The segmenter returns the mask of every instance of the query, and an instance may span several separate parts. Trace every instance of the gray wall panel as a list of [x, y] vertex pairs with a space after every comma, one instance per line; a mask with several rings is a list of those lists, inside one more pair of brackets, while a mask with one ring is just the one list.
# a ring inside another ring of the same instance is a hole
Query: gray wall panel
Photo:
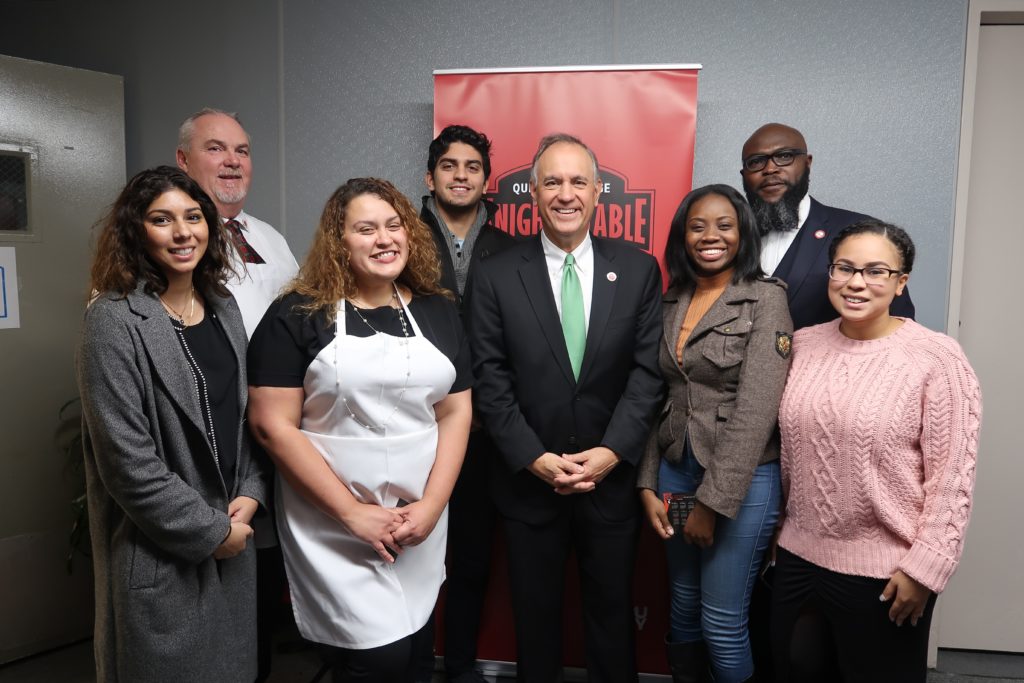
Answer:
[[86, 3], [69, 0], [3, 2], [3, 18], [0, 22], [0, 53], [53, 63], [117, 74], [124, 76], [126, 165], [128, 175], [161, 163], [173, 164], [178, 125], [186, 116], [205, 105], [238, 111], [253, 140], [254, 182], [247, 210], [275, 225], [281, 225], [279, 129], [279, 78], [278, 3], [274, 0], [219, 0], [213, 3], [189, 0], [173, 3], [135, 2], [128, 0], [97, 0]]
[[0, 663], [81, 639], [92, 633], [92, 581], [89, 558], [76, 552], [71, 574], [65, 564], [73, 518], [71, 503], [85, 480], [55, 439], [58, 430], [65, 438], [78, 428], [74, 409], [60, 419], [61, 406], [77, 395], [73, 359], [88, 291], [88, 252], [94, 241], [90, 226], [125, 181], [122, 79], [118, 76], [0, 56], [0, 141], [30, 147], [35, 154], [28, 174], [30, 235], [0, 234], [0, 245], [16, 249], [16, 285], [20, 306], [20, 328], [0, 330], [0, 496], [4, 510], [0, 520]]
[[612, 4], [606, 0], [587, 0], [560, 6], [549, 3], [466, 2], [432, 3], [355, 1], [334, 4], [308, 0], [286, 3], [284, 27], [285, 63], [287, 217], [293, 231], [289, 236], [297, 255], [306, 251], [326, 199], [349, 176], [376, 175], [390, 179], [416, 203], [425, 190], [423, 180], [427, 148], [432, 136], [432, 73], [433, 69], [606, 63], [611, 59]]
[[350, 176], [375, 173], [393, 180], [414, 199], [421, 195], [424, 154], [432, 128], [432, 69], [516, 66], [702, 62], [694, 182], [726, 181], [737, 185], [740, 143], [757, 125], [775, 118], [802, 128], [815, 155], [812, 192], [825, 202], [870, 213], [906, 226], [920, 245], [920, 260], [911, 285], [924, 324], [942, 328], [947, 297], [967, 1], [711, 0], [581, 0], [557, 5], [537, 0], [427, 3], [404, 1], [227, 0], [213, 4], [184, 0], [171, 6], [114, 0], [84, 4], [69, 0], [4, 3], [10, 20], [0, 24], [0, 52], [125, 75], [127, 171], [169, 159], [176, 123], [193, 108], [209, 103], [241, 110], [255, 141], [255, 185], [249, 209], [283, 227], [297, 255], [307, 249], [328, 193]]
[[335, 186], [351, 175], [378, 174], [393, 180], [414, 199], [422, 193], [423, 158], [432, 123], [432, 69], [576, 64], [701, 62], [695, 184], [724, 181], [739, 186], [739, 151], [744, 139], [761, 123], [778, 119], [802, 128], [815, 155], [812, 192], [823, 201], [895, 221], [911, 231], [921, 251], [911, 288], [923, 323], [941, 329], [946, 309], [967, 0], [889, 2], [873, 0], [852, 3], [791, 0], [787, 2], [596, 0], [554, 6], [539, 1], [438, 3], [384, 2], [317, 3], [308, 1], [285, 4], [284, 58], [287, 210], [291, 242], [299, 254], [306, 250], [324, 201]]
[[898, 223], [910, 231], [920, 251], [911, 287], [922, 323], [942, 329], [947, 303], [967, 2], [917, 0], [894, 3], [875, 0], [848, 3], [795, 0], [769, 3], [727, 2], [677, 3], [624, 0], [620, 14], [623, 62], [702, 61], [694, 183], [725, 182], [740, 187], [739, 159], [741, 143], [758, 126], [773, 119], [795, 125], [804, 132], [814, 158], [811, 191], [820, 200]]

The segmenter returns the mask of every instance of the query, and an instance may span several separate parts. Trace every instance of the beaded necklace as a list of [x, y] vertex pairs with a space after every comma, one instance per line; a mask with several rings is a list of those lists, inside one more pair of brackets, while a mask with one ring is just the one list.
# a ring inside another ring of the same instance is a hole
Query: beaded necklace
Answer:
[[215, 462], [218, 468], [220, 467], [218, 446], [215, 432], [211, 405], [208, 392], [207, 381], [186, 340], [184, 334], [186, 327], [183, 321], [177, 320], [172, 316], [168, 316], [177, 335], [180, 343], [185, 353], [189, 368], [193, 377], [198, 397], [201, 405], [203, 418]]
[[[411, 373], [411, 355], [409, 345], [409, 331], [397, 286], [393, 283], [395, 290], [392, 299], [399, 300], [399, 307], [397, 311], [403, 333], [403, 338], [399, 343], [405, 347], [407, 365], [404, 384], [396, 402], [385, 420], [378, 425], [373, 425], [359, 419], [349, 405], [346, 398], [341, 391], [338, 367], [338, 345], [339, 326], [336, 318], [335, 327], [334, 361], [337, 391], [345, 408], [356, 423], [369, 431], [384, 433], [388, 424], [396, 413], [407, 391]], [[364, 324], [377, 336], [385, 334], [372, 326], [356, 305], [351, 301], [353, 309]], [[343, 305], [337, 315], [345, 314]], [[381, 388], [382, 395], [385, 387], [382, 383]]]

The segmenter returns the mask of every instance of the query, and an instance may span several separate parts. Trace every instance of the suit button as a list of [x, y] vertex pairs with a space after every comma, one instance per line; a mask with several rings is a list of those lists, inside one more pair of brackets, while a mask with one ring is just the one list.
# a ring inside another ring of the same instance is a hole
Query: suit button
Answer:
[[568, 444], [571, 446], [576, 446], [577, 444], [577, 440], [575, 436], [571, 436], [568, 440]]
[[687, 416], [691, 416], [692, 412], [691, 408], [689, 407], [687, 407], [685, 411], [685, 415]]

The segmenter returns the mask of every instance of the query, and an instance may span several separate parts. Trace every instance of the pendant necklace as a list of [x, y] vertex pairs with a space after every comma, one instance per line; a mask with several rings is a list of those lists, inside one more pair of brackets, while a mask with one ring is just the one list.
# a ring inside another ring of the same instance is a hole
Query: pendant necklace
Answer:
[[[404, 313], [404, 309], [397, 289], [397, 285], [393, 283], [395, 290], [392, 296], [393, 301], [397, 300], [399, 305], [397, 312], [402, 328], [403, 338], [399, 343], [405, 347], [406, 357], [406, 365], [405, 382], [394, 405], [383, 422], [378, 425], [374, 425], [361, 421], [349, 405], [346, 397], [342, 395], [338, 367], [338, 342], [339, 326], [336, 319], [335, 327], [334, 360], [337, 392], [341, 397], [342, 403], [352, 419], [362, 427], [370, 431], [384, 433], [388, 424], [396, 413], [408, 389], [411, 372], [411, 355], [409, 345], [409, 328]], [[348, 300], [361, 321], [373, 332], [373, 336], [380, 336], [385, 334], [373, 327], [353, 301], [354, 297]], [[337, 315], [345, 315], [344, 305]], [[385, 387], [382, 383], [380, 393], [384, 393]]]
[[190, 321], [193, 317], [194, 311], [194, 303], [195, 299], [194, 294], [194, 286], [190, 286], [190, 291], [188, 307], [188, 316], [186, 317], [183, 312], [179, 312], [166, 301], [164, 299], [162, 295], [158, 296], [159, 299], [169, 313], [173, 314], [172, 318], [174, 318], [182, 325], [187, 325], [186, 320]]

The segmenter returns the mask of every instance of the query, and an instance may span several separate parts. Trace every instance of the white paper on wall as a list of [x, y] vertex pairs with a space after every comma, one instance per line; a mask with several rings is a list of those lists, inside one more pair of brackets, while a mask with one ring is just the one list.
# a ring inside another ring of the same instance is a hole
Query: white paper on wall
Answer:
[[12, 247], [0, 247], [0, 329], [20, 328], [18, 293], [18, 283], [16, 265], [16, 249]]

